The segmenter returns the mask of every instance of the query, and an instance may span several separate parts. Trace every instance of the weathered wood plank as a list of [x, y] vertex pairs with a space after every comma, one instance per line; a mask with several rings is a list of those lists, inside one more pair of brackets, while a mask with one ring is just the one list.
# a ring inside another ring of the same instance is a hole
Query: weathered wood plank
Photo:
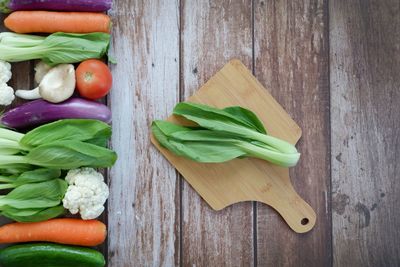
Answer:
[[[252, 64], [252, 35], [251, 12], [251, 1], [244, 0], [240, 1], [215, 1], [190, 0], [182, 2], [182, 82], [181, 88], [183, 99], [187, 98], [204, 83], [230, 59], [238, 57], [250, 68]], [[249, 266], [253, 265], [252, 206], [250, 202], [237, 204], [217, 212], [211, 209], [185, 181], [184, 181], [182, 195], [182, 266]]]
[[109, 99], [113, 114], [113, 127], [112, 148], [118, 152], [119, 159], [110, 172], [109, 180], [111, 192], [108, 209], [109, 229], [109, 266], [173, 266], [179, 263], [179, 190], [176, 172], [155, 148], [151, 146], [149, 138], [150, 134], [149, 129], [152, 120], [156, 118], [164, 118], [169, 114], [179, 98], [179, 1], [141, 1], [131, 0], [127, 1], [119, 0], [114, 3], [114, 8], [110, 13], [113, 18], [113, 39], [111, 51], [119, 63], [112, 66], [114, 84]]
[[307, 234], [299, 235], [290, 230], [278, 214], [268, 207], [262, 204], [257, 204], [257, 261], [259, 266], [330, 266], [331, 258], [331, 237], [329, 201], [330, 196], [329, 111], [328, 26], [327, 1], [322, 0], [294, 1], [270, 1], [256, 0], [254, 8], [254, 33], [255, 75], [271, 92], [278, 101], [289, 113], [303, 130], [303, 135], [298, 144], [298, 148], [302, 154], [299, 164], [290, 171], [291, 179], [297, 192], [315, 209], [317, 216], [315, 228]]
[[398, 0], [372, 1], [353, 1], [330, 1], [330, 50], [332, 145], [333, 236], [334, 266], [400, 266], [400, 211], [399, 207], [400, 197], [400, 78], [400, 5]]

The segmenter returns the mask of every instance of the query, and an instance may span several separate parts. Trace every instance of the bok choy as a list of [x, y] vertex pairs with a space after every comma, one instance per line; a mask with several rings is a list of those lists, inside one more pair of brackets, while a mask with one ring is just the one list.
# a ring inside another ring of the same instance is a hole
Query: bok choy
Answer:
[[7, 169], [13, 169], [17, 172], [19, 168], [26, 169], [26, 166], [36, 166], [53, 169], [75, 169], [81, 167], [111, 167], [115, 162], [117, 157], [115, 152], [105, 147], [111, 135], [111, 129], [109, 125], [100, 121], [94, 120], [69, 119], [58, 121], [41, 126], [25, 134], [18, 133], [8, 129], [0, 128], [0, 173], [11, 172]]
[[5, 195], [0, 195], [0, 214], [16, 221], [24, 222], [41, 221], [56, 217], [64, 213], [64, 209], [61, 203], [67, 189], [67, 183], [63, 180], [59, 178], [61, 174], [60, 170], [54, 169], [35, 169], [37, 170], [28, 171], [18, 175], [0, 176], [0, 189], [14, 189]]
[[80, 34], [64, 33], [60, 32], [52, 34], [46, 37], [31, 35], [4, 32], [0, 34], [0, 59], [9, 62], [17, 62], [35, 59], [41, 59], [47, 64], [52, 66], [63, 63], [74, 63], [83, 61], [92, 58], [102, 58], [107, 52], [110, 40], [110, 35], [106, 33], [98, 33]]
[[211, 163], [225, 162], [236, 158], [249, 157], [259, 158], [284, 167], [291, 167], [296, 165], [300, 157], [300, 155], [294, 145], [272, 136], [268, 135], [262, 123], [252, 111], [241, 107], [230, 107], [223, 109], [219, 109], [204, 105], [185, 102], [177, 105], [174, 110], [174, 115], [181, 116], [197, 124], [197, 127], [186, 127], [178, 125], [165, 121], [154, 121], [152, 125], [152, 131], [154, 136], [162, 146], [179, 156], [185, 157], [198, 162]]
[[60, 177], [61, 173], [61, 171], [56, 169], [35, 169], [37, 170], [27, 171], [18, 175], [13, 175], [3, 176], [5, 175], [0, 176], [0, 189], [11, 189], [25, 184], [43, 182]]

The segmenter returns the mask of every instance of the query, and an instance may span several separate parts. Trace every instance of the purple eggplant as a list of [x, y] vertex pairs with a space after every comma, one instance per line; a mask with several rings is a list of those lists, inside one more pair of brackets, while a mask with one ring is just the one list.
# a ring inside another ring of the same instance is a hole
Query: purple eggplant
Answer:
[[76, 11], [97, 12], [101, 12], [106, 11], [110, 9], [112, 5], [112, 0], [0, 0], [0, 11], [4, 13], [8, 13], [12, 11], [25, 10], [43, 10], [66, 11]]
[[0, 119], [0, 124], [1, 124], [7, 127], [18, 129], [22, 129], [43, 124], [62, 119], [96, 119], [107, 123], [111, 123], [111, 112], [109, 108], [103, 104], [97, 102], [86, 100], [79, 98], [72, 98], [64, 102], [57, 104], [50, 103], [43, 100], [35, 100], [22, 105], [10, 110], [2, 115]]

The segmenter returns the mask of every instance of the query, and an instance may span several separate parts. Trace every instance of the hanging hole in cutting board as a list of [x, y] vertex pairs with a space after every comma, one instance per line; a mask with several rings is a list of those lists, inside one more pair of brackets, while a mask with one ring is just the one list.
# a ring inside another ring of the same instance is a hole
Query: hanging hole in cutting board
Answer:
[[308, 218], [304, 218], [301, 220], [301, 224], [303, 225], [307, 225], [309, 223], [309, 219]]

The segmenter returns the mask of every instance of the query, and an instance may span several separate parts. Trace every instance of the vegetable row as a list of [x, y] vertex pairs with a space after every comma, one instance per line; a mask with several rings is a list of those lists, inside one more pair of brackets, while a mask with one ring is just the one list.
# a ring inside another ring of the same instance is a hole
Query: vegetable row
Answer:
[[40, 266], [47, 267], [72, 267], [76, 266], [81, 267], [101, 267], [105, 265], [105, 260], [103, 255], [99, 252], [89, 247], [95, 246], [103, 243], [106, 237], [106, 227], [102, 222], [95, 220], [83, 221], [83, 220], [67, 218], [61, 218], [41, 222], [31, 223], [13, 223], [0, 227], [0, 243], [18, 243], [39, 241], [42, 243], [28, 243], [11, 246], [0, 250], [0, 265], [6, 267], [36, 267]]
[[[104, 12], [111, 8], [112, 0], [77, 0], [73, 1], [43, 0], [0, 0], [0, 12], [10, 13], [4, 21], [5, 27], [13, 32], [0, 32], [0, 106], [10, 106], [17, 97], [27, 101], [0, 114], [0, 204], [0, 214], [17, 222], [0, 226], [0, 244], [21, 243], [0, 250], [0, 266], [26, 267], [67, 266], [105, 266], [105, 259], [101, 253], [92, 248], [103, 243], [107, 235], [106, 226], [96, 219], [104, 212], [104, 206], [109, 194], [109, 189], [99, 168], [107, 168], [113, 166], [117, 158], [116, 153], [107, 147], [111, 134], [111, 112], [108, 107], [97, 101], [107, 95], [112, 86], [112, 76], [110, 70], [103, 60], [107, 55], [110, 42], [111, 19]], [[35, 88], [12, 88], [9, 84], [12, 77], [12, 67], [10, 63], [35, 60]], [[65, 218], [69, 213], [81, 218]]]
[[[76, 70], [72, 64], [60, 64], [53, 67], [41, 61], [35, 66], [35, 82], [39, 85], [31, 90], [22, 89], [16, 90], [15, 95], [22, 99], [31, 100], [42, 99], [49, 103], [60, 104], [60, 110], [64, 109], [63, 103], [72, 97], [76, 93], [84, 99], [95, 100], [102, 98], [109, 92], [112, 86], [112, 75], [107, 65], [100, 60], [90, 59], [80, 63]], [[0, 94], [0, 105], [9, 105], [15, 100], [14, 90], [6, 84], [12, 77], [10, 63], [4, 61], [0, 61]], [[105, 110], [105, 116], [108, 112], [106, 107], [86, 101], [84, 107], [99, 106], [99, 109]], [[6, 126], [18, 128], [32, 125], [27, 125], [15, 126], [13, 123], [9, 124], [5, 121]], [[41, 113], [43, 109], [37, 109], [33, 104], [32, 111], [36, 110]], [[74, 118], [87, 118], [84, 111], [82, 115]], [[26, 104], [27, 108], [32, 105]]]
[[[109, 189], [102, 174], [95, 169], [109, 167], [115, 163], [117, 156], [115, 152], [107, 148], [107, 142], [111, 135], [111, 128], [108, 124], [98, 120], [78, 119], [65, 119], [42, 125], [26, 133], [22, 133], [0, 127], [0, 189], [7, 189], [11, 191], [0, 196], [0, 214], [18, 222], [0, 227], [0, 243], [41, 242], [64, 243], [64, 247], [50, 243], [36, 244], [25, 244], [0, 250], [0, 266], [64, 266], [53, 264], [58, 259], [65, 259], [65, 264], [75, 263], [79, 266], [104, 266], [104, 257], [98, 252], [89, 248], [83, 248], [74, 246], [97, 246], [104, 242], [106, 235], [106, 229], [104, 224], [94, 219], [100, 216], [104, 210], [104, 205], [109, 195]], [[54, 218], [64, 216], [67, 212], [80, 215], [81, 219]], [[73, 254], [80, 254], [79, 258], [74, 258]], [[39, 260], [44, 257], [45, 263]]]
[[[45, 220], [64, 214], [64, 209], [59, 207], [61, 204], [73, 214], [80, 212], [82, 219], [95, 219], [104, 211], [103, 205], [108, 197], [108, 188], [104, 181], [103, 175], [92, 168], [97, 167], [110, 167], [115, 163], [117, 156], [115, 152], [105, 147], [111, 134], [110, 126], [97, 120], [71, 120], [61, 120], [38, 127], [25, 134], [18, 133], [7, 129], [0, 129], [0, 189], [15, 188], [6, 195], [0, 198], [0, 208], [2, 215], [21, 222], [28, 222]], [[65, 180], [60, 178], [65, 175]]]

